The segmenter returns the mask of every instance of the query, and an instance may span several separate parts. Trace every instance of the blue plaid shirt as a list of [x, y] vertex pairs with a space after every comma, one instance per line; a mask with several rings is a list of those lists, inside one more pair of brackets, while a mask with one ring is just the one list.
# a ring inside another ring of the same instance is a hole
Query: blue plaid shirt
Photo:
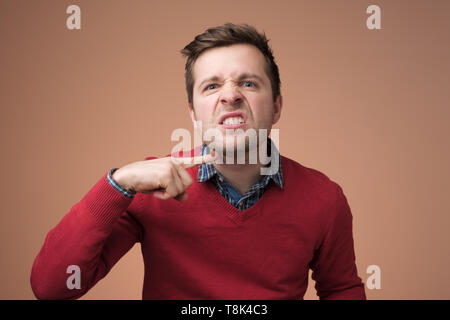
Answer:
[[[215, 169], [214, 165], [210, 163], [199, 166], [198, 175], [198, 182], [202, 183], [211, 180], [214, 184], [222, 196], [235, 207], [241, 211], [249, 208], [259, 200], [267, 188], [271, 180], [283, 190], [283, 180], [281, 163], [281, 159], [279, 159], [279, 167], [276, 173], [272, 175], [265, 175], [256, 183], [243, 195], [237, 190]], [[107, 178], [108, 182], [118, 191], [126, 197], [133, 198], [136, 192], [132, 190], [127, 190], [121, 187], [112, 177], [112, 174], [119, 168], [114, 168], [109, 171]], [[208, 147], [204, 144], [201, 149], [201, 155], [204, 155], [208, 153]], [[269, 138], [268, 144], [269, 142], [268, 152], [271, 152], [271, 148], [276, 148]]]
[[[259, 200], [268, 187], [271, 180], [283, 190], [283, 180], [281, 163], [281, 159], [279, 159], [279, 166], [277, 172], [272, 175], [265, 175], [248, 190], [245, 194], [241, 195], [239, 191], [234, 188], [216, 169], [213, 164], [210, 163], [199, 166], [198, 175], [198, 182], [204, 182], [210, 180], [214, 183], [219, 192], [228, 202], [241, 211], [249, 208]], [[208, 153], [208, 149], [206, 145], [203, 145], [201, 151], [201, 155], [204, 155]], [[271, 148], [276, 148], [269, 138], [268, 143], [269, 143], [268, 152], [270, 152]]]

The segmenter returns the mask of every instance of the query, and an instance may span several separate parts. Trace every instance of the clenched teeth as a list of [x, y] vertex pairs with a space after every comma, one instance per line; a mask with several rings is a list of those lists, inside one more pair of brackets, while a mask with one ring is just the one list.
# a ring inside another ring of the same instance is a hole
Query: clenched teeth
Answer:
[[223, 122], [224, 125], [234, 125], [244, 123], [244, 119], [241, 117], [230, 117], [226, 119]]

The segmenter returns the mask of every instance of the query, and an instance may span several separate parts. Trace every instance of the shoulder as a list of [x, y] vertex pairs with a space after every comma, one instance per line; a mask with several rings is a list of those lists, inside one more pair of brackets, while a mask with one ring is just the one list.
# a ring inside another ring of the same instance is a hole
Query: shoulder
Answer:
[[284, 156], [281, 156], [283, 175], [285, 176], [285, 180], [290, 180], [290, 183], [295, 184], [301, 183], [302, 181], [311, 184], [313, 184], [318, 187], [331, 188], [336, 188], [340, 186], [334, 181], [325, 173], [314, 168], [308, 167], [294, 160]]
[[283, 175], [286, 191], [286, 203], [293, 208], [301, 208], [307, 212], [309, 217], [313, 217], [317, 221], [324, 233], [330, 226], [337, 219], [346, 223], [342, 225], [349, 226], [348, 222], [351, 221], [351, 211], [344, 193], [340, 185], [326, 174], [316, 169], [308, 167], [296, 161], [282, 156], [282, 163]]
[[336, 203], [343, 194], [341, 186], [337, 182], [333, 180], [325, 173], [314, 168], [308, 167], [292, 159], [283, 156], [281, 157], [284, 183], [287, 189], [296, 194], [306, 196], [310, 199], [318, 202], [319, 203], [326, 204], [332, 206]]

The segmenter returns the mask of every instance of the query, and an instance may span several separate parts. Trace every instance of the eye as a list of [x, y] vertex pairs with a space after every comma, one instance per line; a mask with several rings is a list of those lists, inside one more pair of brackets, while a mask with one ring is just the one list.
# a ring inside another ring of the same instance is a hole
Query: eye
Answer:
[[243, 83], [244, 87], [253, 87], [256, 85], [251, 81], [246, 81]]
[[[215, 89], [217, 86], [217, 84], [212, 84], [208, 85], [205, 89], [206, 90], [210, 90]], [[214, 87], [215, 85], [216, 87]]]

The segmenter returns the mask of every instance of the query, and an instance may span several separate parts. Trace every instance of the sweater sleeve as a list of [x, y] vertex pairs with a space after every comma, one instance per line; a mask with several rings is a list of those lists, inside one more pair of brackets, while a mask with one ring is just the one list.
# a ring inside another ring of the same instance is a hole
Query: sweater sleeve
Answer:
[[[36, 257], [32, 267], [30, 281], [33, 292], [38, 299], [76, 299], [83, 295], [108, 273], [115, 263], [138, 242], [142, 240], [142, 227], [132, 213], [138, 206], [138, 199], [124, 196], [109, 184], [106, 173], [79, 202], [75, 204], [56, 226], [48, 232], [43, 245]], [[80, 281], [76, 282], [77, 270]]]
[[332, 220], [324, 239], [321, 245], [316, 252], [313, 260], [311, 264], [312, 274], [312, 279], [316, 281], [315, 287], [318, 295], [321, 300], [365, 300], [366, 298], [364, 287], [361, 278], [358, 277], [355, 260], [354, 245], [352, 230], [352, 214], [346, 198], [340, 186], [338, 186], [337, 192], [336, 209], [333, 213], [334, 217]]

